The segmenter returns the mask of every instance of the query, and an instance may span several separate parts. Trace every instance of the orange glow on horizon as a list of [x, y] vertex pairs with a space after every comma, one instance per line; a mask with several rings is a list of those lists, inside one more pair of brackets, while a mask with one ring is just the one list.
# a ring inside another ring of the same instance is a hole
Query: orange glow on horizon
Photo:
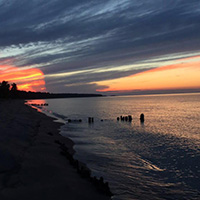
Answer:
[[39, 69], [35, 68], [27, 69], [21, 69], [17, 67], [5, 65], [0, 65], [0, 82], [2, 82], [4, 80], [9, 82], [10, 83], [16, 83], [19, 90], [30, 91], [35, 91], [33, 92], [40, 91], [45, 91], [46, 89], [45, 85], [44, 76], [43, 72]]
[[105, 81], [97, 82], [98, 85], [105, 85], [110, 87], [108, 88], [97, 91], [104, 92], [113, 92], [111, 91], [117, 92], [139, 90], [157, 90], [180, 89], [196, 89], [200, 88], [200, 77], [199, 79], [200, 71], [200, 56], [199, 56], [189, 58], [177, 60], [178, 62], [172, 65], [164, 66], [152, 69], [136, 74], [121, 78]]

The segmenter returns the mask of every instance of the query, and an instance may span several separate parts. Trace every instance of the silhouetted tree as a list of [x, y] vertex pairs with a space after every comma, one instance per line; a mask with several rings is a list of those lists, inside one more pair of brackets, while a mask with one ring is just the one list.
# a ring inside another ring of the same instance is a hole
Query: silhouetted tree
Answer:
[[18, 98], [18, 93], [17, 84], [16, 83], [12, 83], [10, 91], [10, 97], [13, 98]]
[[7, 81], [2, 81], [2, 83], [0, 83], [0, 97], [7, 98], [9, 95], [9, 93], [10, 89], [9, 91], [10, 87], [10, 83], [9, 85]]
[[17, 84], [16, 83], [12, 83], [11, 88], [11, 92], [16, 92], [17, 90]]

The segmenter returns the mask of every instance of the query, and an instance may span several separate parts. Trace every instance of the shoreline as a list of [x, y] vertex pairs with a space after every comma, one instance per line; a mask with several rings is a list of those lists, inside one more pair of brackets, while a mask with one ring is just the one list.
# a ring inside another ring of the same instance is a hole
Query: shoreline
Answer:
[[[25, 102], [25, 105], [27, 105], [32, 108], [38, 112], [43, 114], [47, 117], [51, 118], [53, 121], [53, 123], [57, 123], [61, 125], [60, 126], [58, 130], [58, 133], [61, 137], [61, 141], [59, 140], [54, 140], [55, 143], [59, 145], [60, 151], [61, 149], [60, 154], [65, 157], [81, 177], [87, 180], [93, 184], [99, 192], [111, 197], [113, 194], [110, 190], [108, 182], [104, 182], [104, 178], [102, 177], [99, 178], [99, 179], [95, 176], [91, 176], [92, 171], [87, 166], [85, 163], [81, 162], [73, 157], [76, 152], [74, 149], [74, 146], [75, 144], [73, 140], [60, 134], [60, 130], [61, 126], [65, 124], [62, 120], [60, 120], [57, 118], [48, 114], [49, 113], [44, 113], [40, 107], [39, 109], [36, 105], [30, 104], [26, 104]], [[62, 141], [63, 137], [64, 138], [70, 141], [70, 146], [67, 145], [67, 147]], [[50, 134], [49, 132], [48, 134], [52, 136], [51, 132]]]
[[60, 136], [59, 129], [62, 124], [54, 121], [54, 119], [41, 113], [27, 105], [26, 106], [22, 100], [0, 100], [0, 122], [1, 132], [0, 139], [1, 143], [0, 152], [0, 162], [2, 163], [0, 169], [0, 200], [13, 199], [34, 199], [62, 199], [66, 198], [72, 200], [74, 199], [79, 200], [83, 199], [88, 200], [92, 199], [107, 200], [111, 198], [103, 192], [100, 191], [91, 177], [82, 178], [83, 174], [81, 175], [80, 169], [86, 169], [89, 171], [88, 167], [84, 168], [85, 165], [73, 159], [76, 167], [70, 164], [70, 160], [62, 158], [67, 155], [73, 157], [74, 151], [73, 147], [74, 143], [71, 139]]

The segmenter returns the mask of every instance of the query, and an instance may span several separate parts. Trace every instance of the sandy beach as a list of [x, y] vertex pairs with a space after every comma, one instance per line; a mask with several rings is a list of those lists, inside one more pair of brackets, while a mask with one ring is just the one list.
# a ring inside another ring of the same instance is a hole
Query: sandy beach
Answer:
[[70, 153], [73, 153], [73, 142], [69, 139], [61, 137], [58, 130], [61, 124], [53, 122], [53, 119], [48, 117], [25, 105], [23, 101], [19, 100], [0, 100], [0, 200], [41, 200], [39, 199], [57, 200], [67, 199], [72, 200], [106, 200], [111, 198], [99, 192], [94, 185], [87, 180], [82, 178], [75, 169], [64, 156], [59, 153], [61, 152], [60, 145], [56, 141], [60, 141], [64, 143]]

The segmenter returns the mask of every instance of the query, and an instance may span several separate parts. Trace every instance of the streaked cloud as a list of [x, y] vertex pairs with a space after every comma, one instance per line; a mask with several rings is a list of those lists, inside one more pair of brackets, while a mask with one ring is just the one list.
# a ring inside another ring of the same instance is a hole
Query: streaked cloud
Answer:
[[4, 0], [0, 0], [0, 17], [1, 21], [0, 38], [0, 66], [10, 65], [15, 66], [17, 69], [26, 70], [38, 69], [44, 74], [47, 90], [51, 92], [55, 92], [59, 91], [66, 92], [81, 92], [84, 85], [84, 91], [94, 92], [103, 88], [108, 88], [109, 85], [98, 86], [99, 81], [111, 81], [114, 79], [123, 78], [166, 65], [176, 64], [177, 60], [188, 57], [200, 55], [200, 40], [199, 36], [200, 28], [199, 20], [200, 16], [200, 2], [197, 0], [166, 1], [160, 0], [151, 1], [141, 0], [111, 0], [107, 1], [89, 0], [76, 1], [68, 0], [46, 0], [40, 1], [14, 0], [10, 1]]
[[183, 89], [199, 89], [200, 87], [199, 72], [200, 74], [200, 56], [199, 56], [189, 58], [177, 60], [174, 64], [151, 69], [134, 75], [128, 76], [124, 78], [120, 78], [107, 81], [98, 82], [99, 85], [109, 85], [109, 87], [98, 90], [101, 92], [109, 92], [134, 91], [141, 90], [139, 91], [146, 90], [159, 90], [166, 89], [164, 90]]

